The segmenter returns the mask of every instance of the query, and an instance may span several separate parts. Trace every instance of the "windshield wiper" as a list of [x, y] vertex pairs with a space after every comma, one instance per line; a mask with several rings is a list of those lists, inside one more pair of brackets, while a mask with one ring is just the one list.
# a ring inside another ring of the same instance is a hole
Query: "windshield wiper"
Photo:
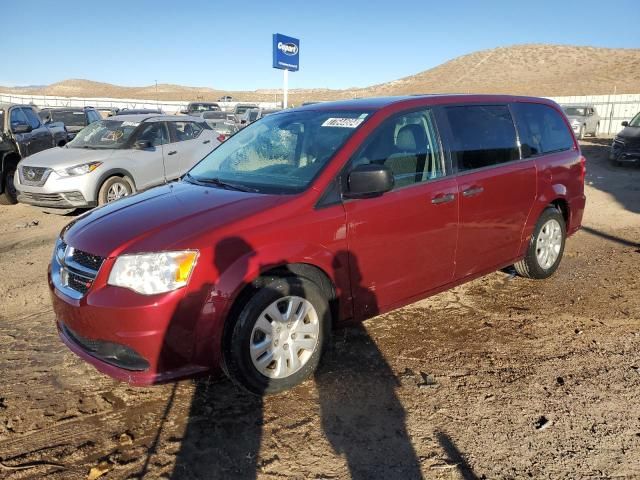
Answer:
[[256, 193], [260, 191], [259, 190], [243, 185], [232, 183], [227, 182], [215, 177], [211, 178], [196, 178], [190, 174], [188, 172], [185, 176], [189, 181], [196, 184], [205, 185], [213, 185], [230, 190], [233, 190], [247, 192], [252, 192]]

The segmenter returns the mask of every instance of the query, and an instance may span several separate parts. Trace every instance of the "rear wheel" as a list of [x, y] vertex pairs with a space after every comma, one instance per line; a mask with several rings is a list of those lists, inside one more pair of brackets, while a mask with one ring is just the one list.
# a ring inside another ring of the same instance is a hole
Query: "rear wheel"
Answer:
[[254, 394], [276, 393], [293, 387], [308, 378], [317, 369], [324, 345], [329, 336], [331, 319], [328, 302], [316, 284], [304, 278], [294, 277], [277, 278], [273, 277], [251, 296], [237, 317], [231, 320], [223, 347], [224, 369], [233, 382]]
[[113, 176], [105, 181], [100, 189], [98, 196], [98, 201], [99, 205], [107, 204], [129, 195], [133, 192], [132, 184], [124, 177]]
[[596, 126], [594, 131], [593, 132], [593, 137], [596, 138], [598, 137], [598, 133], [600, 129], [600, 125], [599, 122]]
[[514, 265], [518, 274], [526, 278], [541, 279], [545, 279], [551, 276], [559, 266], [564, 250], [566, 234], [566, 228], [563, 216], [556, 208], [550, 207], [545, 210], [540, 217], [531, 238], [525, 257]]
[[2, 194], [0, 194], [0, 205], [12, 205], [17, 203], [17, 191], [14, 184], [14, 178], [16, 167], [11, 165], [5, 173], [4, 178], [1, 178], [0, 180], [3, 184]]
[[579, 132], [578, 137], [579, 140], [583, 140], [585, 136], [585, 127], [583, 124], [580, 128]]

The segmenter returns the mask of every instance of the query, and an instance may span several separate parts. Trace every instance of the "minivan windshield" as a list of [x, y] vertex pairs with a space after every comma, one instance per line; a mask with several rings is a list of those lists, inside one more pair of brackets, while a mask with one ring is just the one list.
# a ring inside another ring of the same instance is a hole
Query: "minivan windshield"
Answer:
[[115, 149], [122, 148], [128, 141], [134, 131], [140, 123], [133, 121], [111, 120], [102, 120], [93, 123], [81, 130], [73, 140], [67, 144], [71, 148], [108, 149]]
[[214, 181], [244, 186], [263, 193], [296, 193], [304, 190], [332, 157], [369, 115], [368, 111], [328, 111], [302, 110], [270, 115], [240, 131], [221, 144], [191, 170], [186, 178], [189, 181], [207, 183]]
[[586, 116], [586, 109], [581, 107], [565, 107], [564, 110], [567, 116]]

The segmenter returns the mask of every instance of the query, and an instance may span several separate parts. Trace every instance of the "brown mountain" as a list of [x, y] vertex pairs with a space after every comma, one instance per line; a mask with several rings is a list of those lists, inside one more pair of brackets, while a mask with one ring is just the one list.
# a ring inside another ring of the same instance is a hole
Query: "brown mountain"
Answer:
[[[640, 93], [640, 49], [616, 49], [535, 44], [512, 46], [480, 51], [458, 57], [441, 65], [414, 75], [390, 82], [363, 88], [336, 90], [318, 88], [310, 89], [294, 89], [290, 91], [290, 102], [297, 104], [310, 100], [324, 100], [370, 96], [447, 92], [507, 93], [527, 95], [548, 96], [599, 94], [620, 93]], [[42, 87], [24, 87], [8, 88], [0, 87], [0, 91], [39, 95], [148, 99], [175, 100], [214, 100], [223, 95], [231, 95], [236, 99], [244, 101], [275, 101], [281, 98], [279, 90], [231, 91], [167, 84], [154, 85], [143, 87], [125, 87], [93, 81], [73, 79], [67, 80]]]

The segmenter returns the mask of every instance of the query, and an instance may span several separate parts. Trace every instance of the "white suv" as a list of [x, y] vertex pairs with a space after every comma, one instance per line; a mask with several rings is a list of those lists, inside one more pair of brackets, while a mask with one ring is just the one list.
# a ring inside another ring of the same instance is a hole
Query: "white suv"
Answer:
[[74, 140], [63, 147], [51, 149], [28, 157], [19, 162], [14, 178], [19, 202], [44, 207], [69, 210], [105, 204], [136, 192], [177, 179], [185, 173], [219, 144], [216, 132], [201, 118], [184, 116], [147, 114], [140, 115], [115, 116], [91, 124], [78, 133]]

